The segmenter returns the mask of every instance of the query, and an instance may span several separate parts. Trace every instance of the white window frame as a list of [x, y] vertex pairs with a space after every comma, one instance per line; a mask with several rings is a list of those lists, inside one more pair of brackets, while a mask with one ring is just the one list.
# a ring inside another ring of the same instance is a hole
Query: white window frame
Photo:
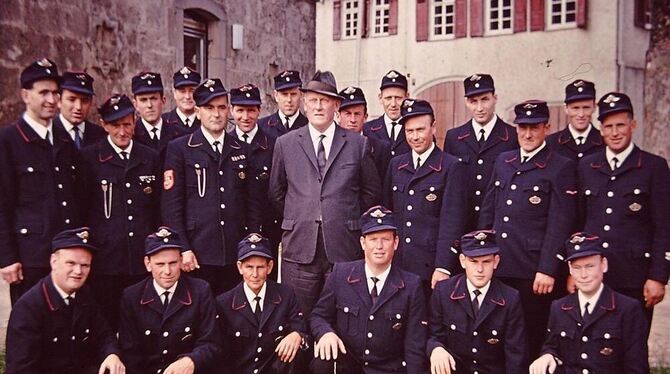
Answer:
[[201, 20], [193, 18], [192, 16], [184, 15], [183, 36], [184, 38], [188, 37], [197, 40], [197, 52], [195, 57], [198, 61], [186, 61], [186, 56], [184, 56], [184, 65], [192, 68], [202, 74], [202, 76], [207, 76], [208, 72], [208, 40], [207, 23]]
[[[341, 11], [341, 39], [355, 39], [359, 37], [361, 28], [360, 12], [361, 8], [361, 4], [363, 4], [365, 0], [342, 0]], [[347, 27], [347, 22], [351, 22], [351, 27]], [[351, 5], [348, 9], [347, 5]], [[346, 19], [349, 15], [350, 19]], [[347, 35], [348, 31], [350, 35]]]
[[509, 1], [509, 6], [510, 14], [509, 19], [510, 23], [510, 27], [506, 29], [502, 29], [492, 30], [490, 26], [491, 20], [491, 13], [492, 9], [491, 2], [492, 0], [487, 0], [485, 3], [485, 35], [497, 35], [512, 34], [514, 27], [514, 0], [498, 0], [498, 7], [499, 15], [497, 23], [501, 27], [503, 26], [503, 22], [502, 13], [505, 7], [501, 4], [505, 1]]
[[[545, 6], [546, 24], [546, 29], [551, 30], [571, 28], [577, 28], [577, 4], [578, 0], [546, 0]], [[567, 6], [568, 3], [574, 3], [574, 21], [566, 21], [567, 15], [568, 15]], [[553, 5], [557, 3], [561, 5], [561, 9], [560, 14], [553, 11]], [[553, 17], [556, 15], [560, 15], [561, 19], [561, 22], [557, 24], [553, 24]]]
[[[385, 36], [389, 35], [390, 19], [390, 0], [371, 0], [370, 5], [370, 29], [370, 36], [374, 37], [377, 36]], [[380, 12], [379, 16], [378, 17], [377, 12]], [[384, 27], [386, 27], [386, 31], [384, 31]], [[379, 21], [379, 24], [376, 23]]]
[[[429, 19], [430, 35], [430, 39], [435, 40], [446, 40], [455, 38], [456, 19], [455, 0], [430, 0], [430, 14]], [[451, 28], [452, 26], [452, 32], [447, 34], [446, 29], [448, 25], [446, 20], [447, 16], [446, 9], [447, 6], [452, 6], [452, 11], [451, 15], [452, 19]], [[441, 20], [442, 24], [438, 26], [435, 21], [437, 15], [435, 10], [437, 6], [442, 6], [442, 12], [439, 16]], [[439, 35], [435, 33], [435, 27], [440, 27], [443, 33]]]

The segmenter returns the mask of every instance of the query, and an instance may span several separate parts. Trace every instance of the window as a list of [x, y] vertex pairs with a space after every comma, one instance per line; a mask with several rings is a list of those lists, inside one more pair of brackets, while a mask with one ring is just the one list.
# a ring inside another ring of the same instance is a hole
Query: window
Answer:
[[548, 0], [547, 9], [547, 22], [548, 28], [560, 28], [563, 26], [569, 26], [571, 27], [576, 25], [577, 11], [577, 0]]
[[390, 0], [373, 0], [372, 3], [371, 10], [372, 36], [389, 35], [390, 7]]
[[343, 22], [344, 38], [354, 38], [358, 36], [359, 32], [359, 3], [365, 0], [344, 0], [342, 9], [343, 15]]
[[184, 52], [184, 65], [189, 67], [199, 72], [204, 78], [208, 75], [207, 71], [208, 51], [207, 23], [199, 20], [197, 16], [185, 12], [184, 17], [184, 30], [183, 34]]
[[486, 15], [486, 26], [487, 34], [497, 34], [512, 33], [512, 0], [489, 0], [485, 3], [487, 4]]
[[440, 39], [454, 37], [455, 27], [454, 17], [455, 13], [455, 0], [432, 0], [431, 5], [431, 36], [435, 39]]

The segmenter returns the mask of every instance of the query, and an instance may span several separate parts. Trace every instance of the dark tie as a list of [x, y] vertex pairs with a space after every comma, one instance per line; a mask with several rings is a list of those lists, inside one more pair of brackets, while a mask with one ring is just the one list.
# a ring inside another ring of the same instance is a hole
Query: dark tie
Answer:
[[416, 168], [415, 170], [418, 170], [421, 166], [421, 158], [419, 157], [417, 157]]
[[286, 130], [289, 130], [290, 129], [290, 125], [289, 118], [287, 117], [285, 117], [284, 128], [285, 126]]
[[323, 134], [319, 136], [319, 141], [317, 149], [318, 149], [317, 154], [317, 162], [320, 174], [322, 176], [325, 169], [326, 163], [326, 157], [325, 148], [323, 142], [325, 135], [324, 136]]
[[242, 137], [244, 142], [246, 143], [250, 143], [249, 141], [249, 137], [248, 133], [243, 133]]
[[578, 136], [577, 139], [577, 145], [581, 145], [584, 144], [584, 136]]
[[122, 159], [122, 160], [127, 161], [128, 159], [128, 152], [126, 151], [122, 151], [121, 150], [120, 155]]
[[485, 131], [482, 127], [479, 132], [480, 132], [480, 136], [478, 139], [478, 144], [480, 148], [484, 145], [485, 141]]
[[583, 317], [584, 320], [588, 319], [589, 316], [590, 318], [591, 313], [590, 308], [589, 310], [590, 304], [590, 302], [586, 302], [585, 305], [582, 317]]
[[214, 150], [217, 156], [217, 159], [220, 158], [221, 152], [219, 145], [222, 143], [218, 140], [213, 142]]
[[75, 146], [77, 149], [81, 149], [81, 144], [82, 140], [80, 135], [80, 131], [78, 125], [74, 125], [73, 127], [74, 135], [74, 142]]
[[371, 279], [373, 281], [373, 285], [370, 295], [371, 293], [371, 298], [373, 306], [375, 304], [378, 298], [379, 294], [378, 295], [377, 283], [380, 279], [376, 277], [372, 276]]
[[189, 127], [189, 121], [190, 121], [188, 117], [186, 119], [185, 117], [184, 123], [186, 127]]
[[395, 141], [397, 136], [396, 131], [396, 126], [398, 123], [394, 121], [392, 122], [391, 123], [391, 135], [390, 137], [393, 143]]
[[612, 158], [612, 170], [616, 170], [619, 166], [619, 161], [617, 157], [613, 157], [615, 158]]
[[68, 308], [72, 308], [73, 307], [74, 299], [71, 295], [69, 295], [64, 299], [66, 304]]
[[476, 296], [472, 299], [473, 310], [475, 317], [478, 315], [480, 309], [480, 305], [478, 297], [481, 295], [481, 291], [479, 289], [475, 289], [472, 293]]
[[522, 164], [527, 162], [529, 158], [529, 156], [522, 156], [522, 162], [521, 162]]
[[151, 130], [152, 134], [152, 143], [154, 148], [157, 149], [159, 148], [159, 141], [160, 141], [158, 137], [158, 129], [157, 127], [153, 127]]
[[258, 322], [260, 323], [262, 314], [262, 311], [260, 305], [261, 296], [256, 296], [254, 299], [256, 303], [255, 307], [254, 314]]
[[162, 294], [163, 296], [163, 312], [164, 314], [167, 310], [169, 303], [169, 297], [170, 291], [166, 291]]
[[45, 141], [46, 139], [47, 144], [52, 145], [53, 145], [53, 143], [50, 135], [50, 131], [48, 129], [45, 137]]

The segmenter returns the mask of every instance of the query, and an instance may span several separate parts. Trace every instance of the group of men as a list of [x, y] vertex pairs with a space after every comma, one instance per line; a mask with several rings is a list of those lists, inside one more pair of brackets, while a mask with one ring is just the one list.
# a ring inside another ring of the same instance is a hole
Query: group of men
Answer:
[[[393, 69], [382, 77], [378, 97], [385, 114], [367, 122], [367, 98], [358, 86], [338, 90], [333, 74], [319, 71], [304, 85], [297, 71], [286, 70], [273, 78], [278, 112], [260, 119], [261, 91], [251, 83], [227, 91], [219, 78], [205, 78], [186, 66], [173, 74], [175, 109], [163, 114], [166, 98], [160, 73], [142, 72], [132, 78], [132, 96], [112, 95], [99, 108], [100, 126], [87, 121], [93, 101], [93, 77], [83, 72], [59, 73], [53, 60], [39, 59], [21, 73], [21, 95], [27, 110], [17, 122], [0, 130], [0, 273], [10, 285], [13, 308], [7, 340], [7, 372], [84, 372], [92, 367], [113, 373], [306, 372], [432, 372], [579, 372], [648, 371], [646, 341], [654, 305], [662, 300], [670, 266], [670, 226], [662, 220], [670, 199], [661, 189], [670, 182], [667, 160], [639, 149], [631, 140], [636, 125], [629, 97], [613, 91], [597, 100], [594, 83], [579, 79], [565, 86], [566, 129], [550, 135], [549, 110], [545, 101], [531, 100], [515, 105], [515, 127], [495, 115], [497, 97], [492, 76], [476, 73], [464, 79], [466, 105], [473, 118], [448, 132], [441, 150], [435, 141], [436, 123], [431, 104], [409, 96], [407, 77]], [[591, 123], [597, 105], [600, 127]]]

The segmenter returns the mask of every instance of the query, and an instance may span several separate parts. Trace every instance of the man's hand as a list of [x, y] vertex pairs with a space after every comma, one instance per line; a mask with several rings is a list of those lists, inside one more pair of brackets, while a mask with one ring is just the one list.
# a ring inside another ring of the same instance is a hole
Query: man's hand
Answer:
[[575, 279], [570, 275], [569, 274], [566, 280], [566, 291], [571, 294], [576, 292], [577, 291]]
[[302, 337], [299, 333], [294, 331], [282, 339], [277, 346], [275, 350], [281, 362], [291, 363], [295, 357], [297, 352], [300, 347], [302, 341]]
[[434, 270], [431, 281], [431, 288], [434, 289], [437, 283], [441, 281], [449, 279], [449, 275], [445, 273], [438, 271], [439, 270]]
[[200, 268], [195, 253], [191, 250], [187, 250], [189, 251], [182, 252], [182, 263], [181, 267], [183, 271], [187, 272], [191, 272], [192, 271]]
[[316, 344], [314, 348], [314, 357], [317, 358], [317, 357], [323, 360], [330, 360], [331, 358], [336, 361], [338, 354], [338, 350], [344, 354], [347, 353], [343, 342], [334, 332], [329, 332], [324, 334], [321, 338]]
[[17, 262], [2, 268], [0, 268], [0, 272], [3, 278], [6, 282], [10, 284], [17, 283], [23, 280], [22, 264], [19, 262]]
[[193, 361], [189, 356], [184, 356], [171, 364], [166, 368], [163, 374], [193, 374], [195, 366]]
[[533, 292], [538, 295], [548, 294], [552, 292], [555, 280], [554, 278], [548, 275], [538, 272], [537, 272], [534, 280], [533, 287]]
[[98, 374], [125, 374], [126, 370], [124, 365], [120, 359], [116, 354], [109, 354], [101, 364], [99, 369]]
[[556, 361], [553, 356], [554, 355], [548, 354], [544, 354], [537, 359], [530, 365], [529, 370], [529, 374], [544, 374], [548, 373], [552, 374], [556, 371], [557, 365]]
[[435, 347], [431, 353], [430, 358], [430, 366], [431, 374], [451, 374], [451, 372], [456, 370], [455, 360], [451, 354], [442, 347]]
[[661, 283], [655, 280], [647, 279], [644, 285], [643, 291], [643, 295], [645, 300], [645, 307], [650, 308], [664, 299], [665, 290], [665, 286]]

